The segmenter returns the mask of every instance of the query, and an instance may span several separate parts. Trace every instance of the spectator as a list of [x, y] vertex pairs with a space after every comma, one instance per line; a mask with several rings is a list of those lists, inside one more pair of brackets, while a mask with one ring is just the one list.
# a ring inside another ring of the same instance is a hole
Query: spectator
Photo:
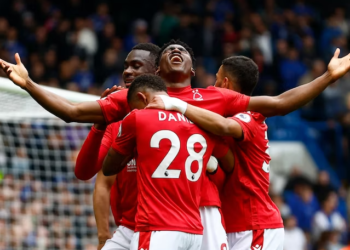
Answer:
[[336, 192], [330, 192], [326, 198], [321, 204], [321, 209], [314, 216], [312, 226], [312, 233], [314, 240], [318, 239], [322, 232], [333, 230], [339, 231], [340, 233], [344, 233], [346, 229], [346, 223], [344, 219], [336, 210], [338, 198]]
[[301, 182], [296, 183], [294, 187], [294, 191], [286, 194], [286, 199], [287, 203], [291, 209], [292, 213], [296, 218], [298, 223], [298, 227], [308, 232], [311, 231], [311, 225], [314, 214], [319, 209], [319, 205], [309, 182], [299, 181]]
[[293, 216], [288, 216], [284, 221], [284, 228], [285, 232], [284, 239], [284, 250], [305, 250], [307, 246], [307, 240], [302, 230], [299, 228], [297, 226], [296, 218]]
[[282, 78], [283, 82], [283, 89], [286, 90], [296, 87], [298, 82], [302, 75], [304, 75], [306, 71], [306, 67], [305, 66], [299, 59], [299, 54], [296, 48], [290, 48], [289, 50], [287, 59], [283, 60], [280, 66], [280, 74]]
[[77, 18], [75, 22], [75, 24], [77, 32], [77, 44], [80, 48], [84, 49], [88, 56], [91, 57], [97, 52], [98, 44], [97, 37], [92, 28], [92, 21], [89, 19]]
[[316, 184], [315, 184], [313, 189], [314, 189], [315, 194], [319, 202], [322, 203], [328, 196], [330, 192], [335, 191], [335, 190], [330, 183], [329, 175], [328, 172], [324, 171], [320, 171], [318, 175], [318, 179]]
[[106, 24], [111, 22], [112, 21], [110, 16], [109, 13], [109, 9], [107, 4], [106, 3], [102, 3], [97, 6], [97, 13], [91, 16], [91, 18], [93, 25], [95, 31], [100, 32], [103, 30]]
[[22, 60], [25, 62], [26, 58], [26, 52], [27, 52], [25, 48], [18, 40], [18, 34], [17, 30], [13, 27], [10, 27], [7, 33], [7, 39], [4, 45], [4, 47], [8, 52], [11, 55], [10, 60], [13, 63], [15, 63], [13, 54], [14, 55], [16, 53], [20, 53], [21, 55]]
[[142, 19], [137, 19], [133, 24], [133, 29], [132, 34], [128, 35], [125, 39], [125, 49], [126, 51], [130, 51], [136, 44], [141, 43], [147, 43], [151, 42], [151, 38], [147, 33], [148, 25], [146, 21]]

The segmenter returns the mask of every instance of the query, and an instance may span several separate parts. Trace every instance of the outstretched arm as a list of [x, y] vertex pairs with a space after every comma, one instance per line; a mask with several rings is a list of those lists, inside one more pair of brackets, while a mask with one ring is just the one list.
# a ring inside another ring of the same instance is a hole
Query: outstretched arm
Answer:
[[335, 52], [333, 57], [328, 65], [328, 70], [321, 76], [309, 83], [292, 89], [274, 97], [266, 96], [251, 97], [247, 110], [258, 112], [267, 117], [279, 115], [285, 115], [300, 108], [316, 97], [332, 83], [340, 78], [350, 70], [350, 54], [342, 58], [339, 58], [340, 51], [338, 48]]
[[25, 90], [43, 107], [51, 113], [55, 115], [60, 118], [66, 122], [87, 122], [106, 123], [100, 106], [96, 101], [85, 102], [79, 103], [72, 103], [64, 98], [44, 89], [34, 82], [29, 78], [28, 71], [22, 63], [17, 52], [15, 58], [17, 64], [15, 65], [4, 61], [0, 59], [0, 65], [3, 70], [7, 75], [10, 80], [20, 87]]

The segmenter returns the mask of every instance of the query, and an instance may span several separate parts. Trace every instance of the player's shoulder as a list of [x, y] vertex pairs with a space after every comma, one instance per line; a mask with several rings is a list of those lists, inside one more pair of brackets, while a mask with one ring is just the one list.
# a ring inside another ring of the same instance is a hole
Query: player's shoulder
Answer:
[[107, 96], [101, 99], [101, 100], [110, 99], [122, 98], [125, 97], [125, 98], [127, 97], [128, 89], [121, 89], [123, 90], [118, 90], [111, 93]]
[[254, 122], [259, 123], [260, 123], [264, 122], [266, 118], [262, 115], [259, 113], [248, 111], [246, 112], [242, 112], [237, 114], [232, 117], [230, 117], [236, 120], [238, 120], [237, 119], [246, 123]]
[[120, 121], [112, 123], [107, 126], [107, 130], [111, 130], [118, 129], [122, 121]]

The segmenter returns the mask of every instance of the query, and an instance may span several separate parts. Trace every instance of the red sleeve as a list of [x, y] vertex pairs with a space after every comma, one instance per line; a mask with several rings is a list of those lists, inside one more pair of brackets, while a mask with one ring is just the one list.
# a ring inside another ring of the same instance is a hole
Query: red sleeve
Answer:
[[121, 217], [121, 212], [118, 210], [119, 206], [119, 202], [120, 198], [118, 194], [118, 185], [117, 178], [111, 188], [110, 195], [110, 205], [111, 209], [114, 219], [116, 225], [119, 226], [122, 215]]
[[224, 116], [227, 117], [232, 116], [238, 113], [247, 111], [250, 99], [250, 96], [247, 96], [234, 91], [222, 88], [215, 88], [221, 92], [224, 98], [225, 102], [225, 107]]
[[111, 124], [107, 126], [105, 133], [102, 140], [101, 145], [102, 145], [109, 149], [111, 146], [113, 142], [113, 138], [114, 139], [112, 135], [113, 135], [113, 133], [112, 129], [116, 129], [115, 128], [114, 124]]
[[119, 132], [117, 137], [113, 143], [112, 148], [122, 155], [128, 155], [132, 153], [133, 153], [134, 149], [136, 146], [136, 112], [138, 111], [134, 111], [125, 117], [125, 118], [121, 123], [119, 128]]
[[127, 102], [127, 90], [121, 90], [112, 93], [105, 98], [97, 101], [99, 104], [102, 110], [106, 123], [108, 124], [122, 120], [125, 116], [127, 114], [131, 111]]
[[240, 113], [230, 118], [230, 119], [234, 120], [240, 124], [243, 131], [243, 140], [241, 141], [252, 141], [254, 138], [256, 134], [257, 125], [256, 127], [255, 124], [255, 120], [247, 113]]
[[76, 177], [81, 180], [87, 180], [93, 177], [99, 170], [96, 169], [97, 161], [99, 154], [101, 142], [105, 131], [100, 131], [93, 127], [92, 127], [79, 153], [76, 161], [75, 172]]
[[223, 189], [225, 182], [226, 176], [225, 172], [220, 168], [222, 167], [218, 167], [217, 172], [216, 170], [215, 174], [208, 174], [209, 179], [217, 186], [219, 193]]

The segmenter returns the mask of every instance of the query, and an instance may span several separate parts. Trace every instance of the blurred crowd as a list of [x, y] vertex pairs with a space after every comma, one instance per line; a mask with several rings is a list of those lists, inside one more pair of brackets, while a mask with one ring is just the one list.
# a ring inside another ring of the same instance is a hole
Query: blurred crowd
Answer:
[[[231, 0], [133, 1], [31, 0], [0, 0], [0, 58], [14, 63], [14, 54], [18, 52], [32, 79], [40, 84], [99, 95], [105, 88], [124, 84], [121, 77], [125, 57], [135, 44], [147, 42], [152, 42], [160, 46], [172, 38], [178, 38], [192, 46], [197, 59], [196, 76], [193, 80], [193, 87], [205, 87], [215, 83], [215, 74], [223, 59], [232, 55], [245, 55], [252, 58], [258, 65], [260, 73], [259, 84], [254, 94], [274, 95], [310, 81], [323, 73], [336, 48], [341, 48], [341, 57], [349, 53], [350, 23], [346, 14], [350, 7], [347, 1], [334, 0], [330, 4], [323, 1], [283, 0]], [[73, 175], [74, 157], [89, 128], [83, 127], [72, 129], [52, 128], [55, 133], [41, 134], [33, 124], [20, 125], [1, 124], [0, 128], [9, 130], [1, 132], [6, 150], [0, 157], [0, 166], [11, 166], [14, 172], [1, 174], [0, 193], [0, 250], [29, 249], [94, 249], [96, 229], [91, 202], [93, 183], [78, 182]], [[326, 172], [321, 172], [317, 183], [312, 183], [294, 171], [284, 193], [272, 195], [285, 220], [286, 234], [286, 249], [336, 250], [346, 243], [347, 227], [346, 221], [345, 188], [337, 190], [330, 185]], [[300, 113], [303, 118], [312, 121], [326, 121], [329, 129], [325, 135], [323, 147], [330, 152], [330, 162], [335, 148], [327, 141], [334, 136], [331, 130], [336, 122], [342, 129], [341, 141], [345, 165], [350, 163], [350, 75], [333, 84], [319, 97], [304, 107]], [[49, 150], [41, 144], [43, 139], [48, 140]], [[25, 138], [21, 141], [6, 139], [11, 130], [10, 138]], [[25, 141], [32, 137], [37, 139], [30, 145]], [[24, 133], [28, 128], [36, 133], [29, 135]], [[80, 135], [71, 139], [70, 134]], [[38, 127], [44, 131], [52, 129]]]
[[270, 190], [270, 196], [279, 209], [284, 222], [285, 232], [285, 239], [284, 250], [339, 250], [348, 244], [348, 224], [347, 220], [348, 216], [347, 206], [348, 193], [344, 185], [338, 189], [331, 184], [329, 174], [325, 171], [319, 171], [317, 180], [313, 182], [301, 174], [300, 167], [294, 167], [291, 172], [289, 178], [284, 187], [284, 189], [282, 193], [275, 192], [273, 187], [275, 183], [272, 180]]
[[[97, 232], [92, 203], [92, 195], [94, 187], [94, 180], [84, 182], [76, 179], [74, 175], [74, 168], [77, 155], [82, 143], [88, 134], [90, 126], [86, 125], [71, 126], [55, 120], [49, 121], [27, 121], [17, 122], [0, 122], [0, 250], [11, 250], [28, 249], [35, 250], [57, 250], [61, 249], [72, 250], [89, 250], [96, 249], [97, 242]], [[114, 221], [111, 216], [110, 224], [111, 228], [115, 227]]]
[[[105, 89], [114, 85], [124, 85], [121, 77], [124, 59], [133, 46], [139, 43], [152, 42], [160, 46], [172, 38], [177, 38], [187, 43], [193, 48], [197, 59], [196, 76], [193, 80], [193, 87], [205, 87], [215, 82], [215, 74], [222, 60], [232, 55], [245, 55], [250, 57], [257, 63], [260, 73], [260, 79], [254, 95], [274, 95], [310, 81], [323, 73], [336, 48], [341, 48], [341, 57], [349, 53], [349, 20], [346, 13], [350, 6], [347, 1], [335, 0], [331, 2], [311, 0], [263, 0], [197, 0], [167, 1], [155, 0], [147, 1], [127, 0], [113, 1], [51, 0], [35, 0], [31, 1], [17, 0], [10, 1], [0, 0], [0, 58], [14, 63], [14, 54], [18, 51], [33, 80], [41, 84], [99, 95]], [[327, 121], [331, 130], [335, 122], [341, 123], [343, 133], [343, 157], [346, 163], [350, 164], [350, 76], [348, 75], [328, 88], [322, 95], [302, 109], [301, 116], [309, 121]], [[335, 154], [331, 147], [327, 147], [330, 155]]]

